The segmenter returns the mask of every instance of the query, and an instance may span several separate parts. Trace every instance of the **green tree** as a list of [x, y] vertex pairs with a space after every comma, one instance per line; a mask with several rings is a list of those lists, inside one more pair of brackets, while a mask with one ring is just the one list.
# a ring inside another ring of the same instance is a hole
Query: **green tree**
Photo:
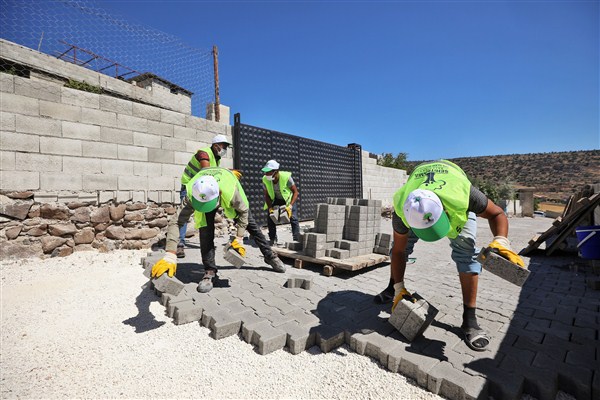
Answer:
[[395, 156], [391, 153], [382, 153], [380, 157], [378, 158], [377, 163], [378, 165], [386, 167], [400, 169], [404, 170], [408, 170], [410, 165], [407, 161], [408, 154], [400, 152]]

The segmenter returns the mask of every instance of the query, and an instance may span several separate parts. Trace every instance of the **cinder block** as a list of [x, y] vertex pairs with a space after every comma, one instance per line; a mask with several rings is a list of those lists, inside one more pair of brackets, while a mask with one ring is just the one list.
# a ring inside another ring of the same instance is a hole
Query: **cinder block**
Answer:
[[481, 263], [482, 267], [486, 270], [518, 286], [523, 286], [528, 277], [529, 277], [530, 271], [517, 265], [512, 263], [494, 252], [489, 247], [485, 247], [481, 251], [476, 260]]
[[172, 295], [176, 296], [180, 294], [184, 287], [184, 284], [175, 277], [169, 277], [165, 272], [159, 277], [154, 279], [153, 282], [155, 288], [161, 292], [165, 292]]
[[245, 261], [243, 257], [236, 251], [228, 246], [228, 247], [224, 253], [224, 256], [225, 260], [232, 264], [235, 268], [240, 268], [244, 265]]
[[388, 321], [409, 341], [412, 341], [424, 332], [431, 323], [439, 311], [416, 293], [412, 295], [417, 298], [417, 302], [413, 303], [408, 301], [402, 300], [398, 303]]
[[330, 255], [331, 257], [339, 259], [344, 259], [349, 257], [350, 250], [334, 249], [332, 249]]
[[298, 251], [302, 250], [303, 246], [301, 241], [290, 241], [292, 242], [287, 242], [287, 247], [289, 250]]

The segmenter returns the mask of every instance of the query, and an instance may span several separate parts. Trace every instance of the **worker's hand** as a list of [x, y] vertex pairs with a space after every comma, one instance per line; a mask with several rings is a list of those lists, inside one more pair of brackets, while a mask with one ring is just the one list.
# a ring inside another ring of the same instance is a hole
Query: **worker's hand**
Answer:
[[242, 172], [236, 169], [233, 169], [231, 170], [233, 174], [234, 174], [238, 181], [241, 180], [241, 179], [243, 176]]
[[231, 247], [236, 251], [243, 257], [245, 257], [246, 251], [242, 243], [243, 243], [243, 237], [235, 237], [231, 242]]
[[394, 298], [392, 308], [392, 313], [399, 302], [400, 301], [404, 299], [405, 300], [414, 303], [416, 302], [416, 298], [408, 291], [406, 289], [404, 285], [404, 282], [394, 283]]
[[271, 214], [275, 213], [274, 212], [273, 208], [271, 207], [268, 208], [268, 213]]
[[288, 219], [289, 217], [291, 220], [292, 215], [292, 211], [291, 204], [290, 206], [286, 206], [285, 209], [288, 215]]
[[504, 258], [513, 263], [519, 266], [524, 268], [525, 266], [523, 259], [510, 248], [510, 244], [507, 238], [502, 236], [495, 236], [492, 242], [488, 246], [495, 252]]
[[160, 277], [163, 273], [167, 272], [169, 277], [173, 277], [176, 271], [177, 267], [177, 261], [176, 254], [171, 253], [167, 252], [164, 257], [153, 265], [151, 273], [151, 278], [156, 278]]

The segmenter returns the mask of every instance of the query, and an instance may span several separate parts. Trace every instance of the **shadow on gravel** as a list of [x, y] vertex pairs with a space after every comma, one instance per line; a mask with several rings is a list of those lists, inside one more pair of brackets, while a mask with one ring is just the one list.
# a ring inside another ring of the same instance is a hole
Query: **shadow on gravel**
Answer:
[[138, 310], [138, 314], [137, 315], [121, 322], [124, 324], [135, 328], [135, 333], [143, 333], [160, 327], [166, 323], [165, 321], [157, 321], [149, 309], [150, 303], [154, 301], [158, 301], [158, 299], [151, 290], [148, 290], [148, 282], [141, 287], [141, 292], [136, 298], [135, 304]]

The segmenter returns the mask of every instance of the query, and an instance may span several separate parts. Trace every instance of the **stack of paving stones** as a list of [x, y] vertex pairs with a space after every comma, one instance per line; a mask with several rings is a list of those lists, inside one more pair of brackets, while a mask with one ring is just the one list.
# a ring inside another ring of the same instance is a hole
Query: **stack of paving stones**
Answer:
[[[278, 274], [263, 266], [248, 265], [240, 269], [222, 267], [218, 274], [227, 284], [216, 284], [212, 292], [201, 294], [196, 292], [197, 280], [202, 274], [201, 269], [192, 280], [182, 275], [183, 265], [196, 263], [200, 258], [198, 249], [188, 249], [177, 274], [183, 287], [177, 295], [161, 292], [155, 283], [154, 290], [176, 325], [193, 322], [210, 329], [211, 337], [218, 339], [237, 334], [243, 340], [254, 345], [260, 355], [283, 349], [295, 355], [315, 345], [327, 353], [344, 344], [358, 354], [369, 356], [391, 371], [415, 380], [418, 385], [452, 400], [475, 399], [521, 399], [524, 393], [541, 400], [555, 400], [559, 389], [578, 399], [598, 399], [600, 395], [600, 316], [600, 292], [587, 288], [586, 279], [593, 275], [582, 264], [576, 273], [569, 266], [569, 261], [556, 257], [530, 260], [529, 269], [533, 272], [524, 286], [519, 287], [492, 274], [483, 273], [479, 279], [478, 321], [492, 338], [485, 352], [474, 352], [465, 345], [460, 329], [462, 310], [459, 281], [450, 259], [450, 249], [444, 245], [428, 255], [428, 263], [410, 268], [406, 276], [407, 286], [424, 297], [440, 311], [424, 333], [410, 342], [388, 322], [390, 304], [381, 305], [373, 303], [373, 296], [388, 284], [389, 268], [381, 268], [349, 274], [344, 280], [321, 276], [318, 272], [302, 269]], [[141, 261], [147, 270], [163, 255], [156, 251]], [[217, 253], [217, 265], [225, 265], [221, 254]]]
[[389, 254], [392, 242], [390, 234], [380, 234], [381, 214], [381, 200], [375, 200], [344, 198], [328, 198], [326, 203], [321, 203], [317, 205], [315, 224], [312, 232], [301, 234], [299, 242], [287, 242], [287, 248], [296, 251], [303, 251], [306, 256], [315, 258], [330, 257], [338, 259], [345, 259], [373, 253]]

